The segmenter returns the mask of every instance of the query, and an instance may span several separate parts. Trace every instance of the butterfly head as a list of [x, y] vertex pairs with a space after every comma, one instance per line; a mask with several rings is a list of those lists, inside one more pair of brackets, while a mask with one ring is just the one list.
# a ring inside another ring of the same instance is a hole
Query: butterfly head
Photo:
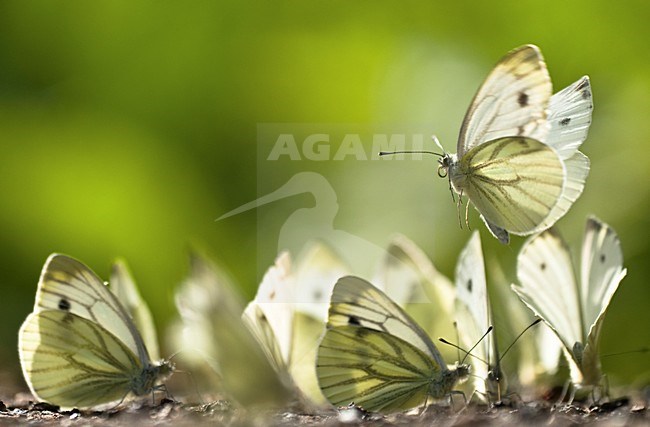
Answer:
[[163, 382], [174, 372], [175, 366], [173, 363], [167, 360], [164, 360], [156, 364], [149, 364], [142, 369], [143, 370], [133, 377], [131, 385], [131, 390], [135, 395], [139, 396], [147, 394], [156, 388], [156, 384]]
[[498, 402], [501, 401], [501, 397], [503, 392], [507, 389], [507, 379], [501, 368], [499, 364], [495, 365], [497, 366], [492, 366], [489, 370], [487, 374], [486, 381], [486, 389], [488, 394]]
[[444, 153], [438, 160], [439, 165], [437, 173], [440, 178], [444, 178], [448, 176], [449, 169], [454, 162], [455, 162], [454, 155], [448, 153]]

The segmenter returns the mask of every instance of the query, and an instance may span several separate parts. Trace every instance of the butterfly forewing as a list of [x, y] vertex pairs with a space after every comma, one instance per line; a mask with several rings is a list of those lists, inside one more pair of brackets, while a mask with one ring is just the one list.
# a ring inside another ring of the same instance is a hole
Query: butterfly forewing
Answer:
[[385, 294], [368, 282], [360, 278], [352, 276], [347, 276], [340, 279], [336, 284], [332, 296], [329, 313], [328, 328], [346, 325], [355, 325], [388, 333], [413, 345], [432, 358], [439, 364], [445, 363], [439, 353], [425, 332], [396, 304], [388, 298]]
[[449, 173], [456, 188], [461, 188], [485, 218], [489, 222], [512, 233], [519, 234], [528, 234], [547, 217], [556, 203], [562, 191], [564, 178], [564, 166], [553, 149], [535, 139], [516, 137], [509, 137], [495, 140], [475, 147], [460, 160], [460, 177]]
[[548, 230], [543, 233], [530, 239], [524, 244], [518, 257], [517, 272], [519, 285], [512, 288], [529, 308], [555, 330], [567, 349], [572, 349], [576, 342], [584, 342], [577, 284], [569, 250], [563, 239], [552, 230]]
[[476, 146], [495, 139], [508, 136], [522, 136], [544, 140], [548, 132], [548, 125], [546, 121], [546, 111], [552, 91], [551, 81], [540, 51], [536, 46], [527, 45], [511, 51], [499, 62], [489, 75], [475, 96], [464, 118], [457, 146], [457, 154], [459, 158]]
[[[484, 264], [479, 233], [475, 231], [460, 256], [456, 268], [457, 321], [462, 343], [465, 348], [470, 348], [478, 342], [489, 327], [489, 307]], [[475, 382], [480, 390], [484, 390], [483, 383], [487, 375], [487, 368], [484, 362], [496, 363], [495, 354], [491, 353], [490, 343], [494, 341], [488, 336], [471, 352], [479, 359], [472, 359], [473, 367], [472, 371], [477, 377]]]
[[623, 267], [623, 257], [618, 236], [612, 228], [593, 217], [587, 221], [582, 251], [581, 270], [581, 300], [583, 315], [585, 336], [593, 336], [596, 340], [600, 333], [600, 327], [606, 310], [620, 282], [626, 276], [626, 271]]
[[40, 276], [34, 312], [45, 310], [57, 310], [71, 313], [96, 323], [100, 325], [115, 336], [120, 338], [127, 347], [145, 363], [150, 360], [138, 331], [126, 311], [108, 288], [95, 273], [79, 261], [64, 255], [53, 254], [47, 260]]

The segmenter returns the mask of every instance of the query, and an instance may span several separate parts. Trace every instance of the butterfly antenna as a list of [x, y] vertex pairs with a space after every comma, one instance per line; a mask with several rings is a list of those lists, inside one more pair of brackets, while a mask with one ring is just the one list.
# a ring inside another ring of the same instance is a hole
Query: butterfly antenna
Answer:
[[[478, 360], [483, 363], [487, 363], [485, 360], [473, 354], [461, 347], [456, 344], [450, 342], [443, 338], [439, 338], [439, 341], [443, 343], [451, 346], [466, 354], [465, 358], [460, 363], [464, 361], [467, 356], [470, 356]], [[460, 356], [459, 359], [460, 361]]]
[[521, 337], [524, 333], [534, 326], [538, 324], [543, 320], [541, 319], [537, 319], [532, 323], [525, 328], [513, 341], [500, 356], [498, 360], [499, 364], [503, 359], [504, 357], [508, 352]]
[[[453, 324], [456, 336], [456, 342], [460, 342], [458, 327], [457, 322], [458, 321], [454, 321]], [[460, 348], [458, 346], [457, 348], [457, 360], [461, 360], [460, 352]], [[435, 139], [435, 134], [434, 137]]]
[[635, 350], [631, 350], [620, 352], [614, 353], [610, 353], [603, 355], [599, 356], [602, 358], [623, 355], [635, 353], [645, 353], [650, 351], [650, 347], [645, 347]]
[[407, 150], [405, 151], [394, 151], [390, 152], [382, 151], [379, 152], [379, 156], [391, 155], [402, 154], [430, 154], [435, 155], [443, 158], [443, 154], [441, 154], [431, 151], [417, 150], [409, 151], [411, 150]]
[[463, 363], [469, 354], [480, 344], [483, 339], [485, 339], [488, 334], [493, 330], [493, 326], [491, 325], [490, 325], [487, 330], [479, 340], [470, 348], [465, 357], [461, 362], [462, 363]]

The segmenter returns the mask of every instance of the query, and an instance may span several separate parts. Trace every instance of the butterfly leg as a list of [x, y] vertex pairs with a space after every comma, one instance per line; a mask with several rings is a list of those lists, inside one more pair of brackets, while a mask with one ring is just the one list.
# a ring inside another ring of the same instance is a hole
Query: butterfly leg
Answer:
[[462, 222], [461, 213], [462, 199], [463, 191], [461, 190], [457, 204], [457, 210], [459, 225], [459, 226], [462, 230]]
[[556, 402], [556, 403], [552, 406], [557, 407], [561, 405], [568, 392], [568, 390], [571, 384], [571, 380], [567, 380], [564, 385], [561, 393], [560, 396]]
[[464, 405], [462, 409], [461, 407], [461, 410], [465, 409], [468, 405], [468, 401], [466, 396], [464, 392], [459, 390], [451, 390], [448, 395], [449, 397], [449, 401], [450, 407], [453, 411], [454, 407], [454, 402], [453, 395], [460, 395], [463, 397]]
[[471, 227], [470, 227], [468, 215], [469, 215], [469, 200], [466, 204], [465, 215], [465, 222], [468, 229], [469, 230], [471, 230]]

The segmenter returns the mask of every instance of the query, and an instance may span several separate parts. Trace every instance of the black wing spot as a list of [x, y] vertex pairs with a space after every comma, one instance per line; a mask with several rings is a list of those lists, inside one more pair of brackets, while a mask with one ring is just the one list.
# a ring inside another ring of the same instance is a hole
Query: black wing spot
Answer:
[[70, 302], [67, 299], [63, 298], [59, 300], [58, 307], [60, 310], [69, 311], [71, 307], [71, 306]]
[[517, 133], [518, 136], [522, 136], [525, 132], [525, 127], [522, 125], [521, 124], [518, 128]]
[[582, 92], [582, 98], [585, 100], [591, 98], [591, 94], [589, 90], [585, 90], [583, 91]]
[[350, 325], [361, 326], [361, 323], [359, 319], [355, 316], [349, 316], [348, 320], [348, 324]]
[[572, 118], [567, 117], [559, 121], [559, 124], [562, 126], [566, 126], [570, 123], [571, 119]]
[[546, 263], [542, 262], [540, 265], [541, 270], [544, 271], [546, 270]]
[[601, 254], [600, 257], [600, 262], [603, 263], [605, 262], [606, 258], [605, 254]]
[[319, 290], [315, 290], [313, 294], [314, 301], [317, 302], [321, 300], [323, 295], [321, 291]]
[[467, 288], [470, 293], [472, 290], [472, 281], [470, 278], [467, 283]]
[[529, 96], [524, 92], [520, 92], [517, 101], [520, 107], [524, 107], [528, 105]]

